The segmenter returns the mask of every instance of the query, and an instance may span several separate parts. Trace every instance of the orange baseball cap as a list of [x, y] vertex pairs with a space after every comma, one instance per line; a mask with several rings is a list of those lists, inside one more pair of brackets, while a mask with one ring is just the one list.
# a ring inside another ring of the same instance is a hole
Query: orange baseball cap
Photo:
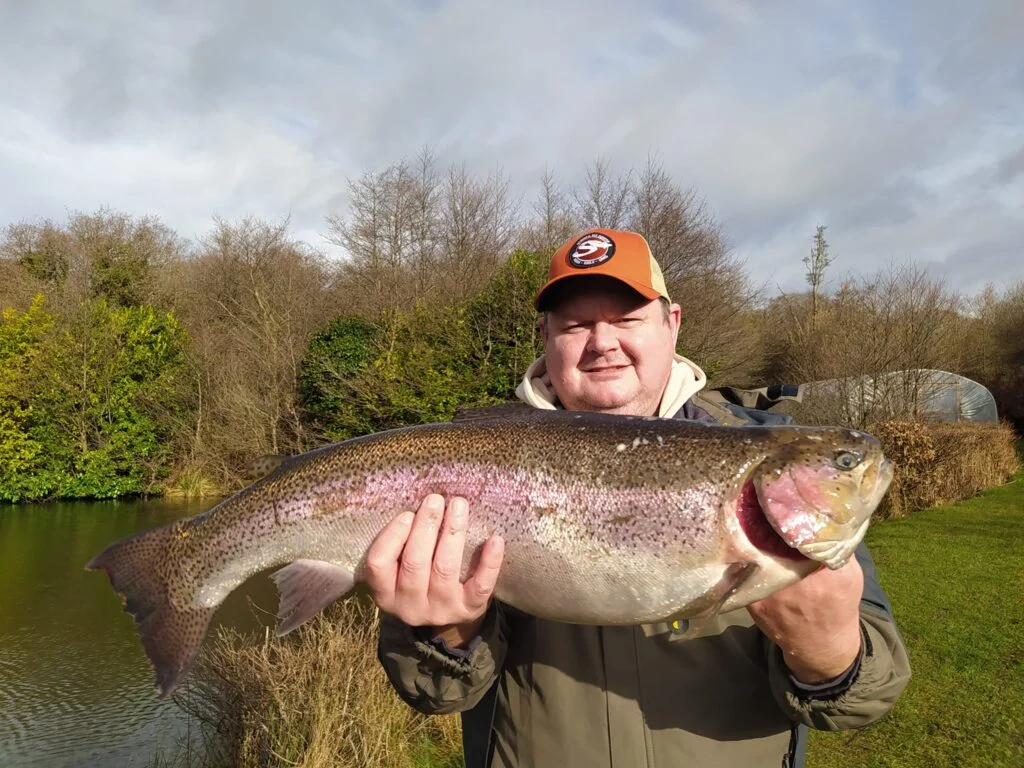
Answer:
[[654, 300], [660, 297], [669, 298], [662, 272], [645, 238], [636, 232], [603, 228], [594, 228], [565, 242], [555, 253], [550, 263], [548, 280], [535, 296], [534, 307], [541, 312], [544, 296], [553, 285], [568, 278], [595, 275], [607, 276], [623, 282], [649, 300]]

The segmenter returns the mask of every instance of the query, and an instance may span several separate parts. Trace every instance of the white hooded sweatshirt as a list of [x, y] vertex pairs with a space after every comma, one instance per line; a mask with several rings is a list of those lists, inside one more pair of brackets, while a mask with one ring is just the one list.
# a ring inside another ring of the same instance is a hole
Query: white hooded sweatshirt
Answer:
[[[697, 364], [675, 353], [667, 385], [659, 406], [658, 416], [668, 418], [674, 416], [690, 397], [705, 387], [707, 383], [706, 374]], [[516, 390], [517, 397], [534, 408], [553, 410], [561, 408], [550, 382], [543, 355], [529, 366]]]

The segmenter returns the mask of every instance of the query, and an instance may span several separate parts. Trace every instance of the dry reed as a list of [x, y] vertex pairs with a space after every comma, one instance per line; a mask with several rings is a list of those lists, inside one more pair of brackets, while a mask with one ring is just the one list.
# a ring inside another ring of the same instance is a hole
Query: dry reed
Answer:
[[168, 498], [201, 499], [226, 495], [224, 487], [216, 481], [204, 467], [194, 464], [190, 464], [181, 468], [168, 479], [163, 490], [163, 495]]
[[932, 506], [947, 504], [968, 498], [1010, 480], [1020, 467], [1015, 445], [1016, 435], [1008, 424], [929, 423], [902, 421], [885, 421], [869, 426], [867, 430], [881, 439], [886, 454], [895, 464], [896, 474], [889, 492], [875, 514], [878, 519], [902, 517]]
[[204, 764], [209, 767], [260, 768], [300, 766], [306, 768], [454, 768], [462, 765], [460, 722], [456, 715], [425, 717], [409, 708], [391, 688], [375, 655], [379, 627], [377, 609], [363, 601], [352, 599], [335, 605], [281, 640], [269, 631], [261, 643], [230, 629], [221, 629], [208, 645], [192, 674], [190, 686], [175, 699], [202, 728], [207, 746]]

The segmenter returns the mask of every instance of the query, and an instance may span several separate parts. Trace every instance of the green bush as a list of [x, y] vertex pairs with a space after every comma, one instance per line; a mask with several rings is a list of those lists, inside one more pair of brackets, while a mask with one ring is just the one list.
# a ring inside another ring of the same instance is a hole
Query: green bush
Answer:
[[6, 311], [0, 329], [0, 500], [21, 501], [54, 498], [110, 498], [153, 491], [168, 471], [172, 433], [184, 410], [184, 334], [172, 313], [159, 313], [151, 307], [113, 307], [104, 299], [85, 301], [78, 312], [59, 317], [48, 312], [40, 295], [26, 312]]
[[500, 403], [512, 399], [520, 377], [541, 349], [531, 298], [546, 276], [547, 259], [536, 253], [518, 252], [513, 254], [480, 295], [464, 304], [432, 309], [416, 306], [373, 321], [352, 317], [337, 317], [327, 329], [314, 337], [307, 351], [299, 378], [300, 403], [315, 432], [330, 441], [406, 425], [449, 420], [460, 407]]

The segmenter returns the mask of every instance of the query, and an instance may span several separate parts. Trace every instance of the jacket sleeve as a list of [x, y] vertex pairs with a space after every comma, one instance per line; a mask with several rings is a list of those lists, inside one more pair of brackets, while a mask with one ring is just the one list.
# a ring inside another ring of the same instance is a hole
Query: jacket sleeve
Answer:
[[475, 706], [492, 685], [505, 660], [507, 645], [500, 604], [495, 600], [489, 608], [479, 632], [465, 650], [447, 648], [418, 629], [405, 624], [392, 616], [382, 613], [378, 646], [378, 658], [389, 680], [400, 697], [413, 708], [425, 714], [444, 714], [465, 711]]
[[890, 711], [910, 681], [910, 662], [902, 637], [896, 625], [889, 600], [878, 582], [875, 566], [866, 545], [862, 542], [855, 553], [864, 573], [865, 587], [860, 609], [862, 643], [860, 655], [846, 673], [832, 681], [816, 686], [803, 685], [793, 677], [784, 661], [781, 649], [773, 643], [768, 642], [768, 662], [771, 685], [776, 700], [790, 719], [815, 729], [834, 731], [865, 727], [878, 721]]

